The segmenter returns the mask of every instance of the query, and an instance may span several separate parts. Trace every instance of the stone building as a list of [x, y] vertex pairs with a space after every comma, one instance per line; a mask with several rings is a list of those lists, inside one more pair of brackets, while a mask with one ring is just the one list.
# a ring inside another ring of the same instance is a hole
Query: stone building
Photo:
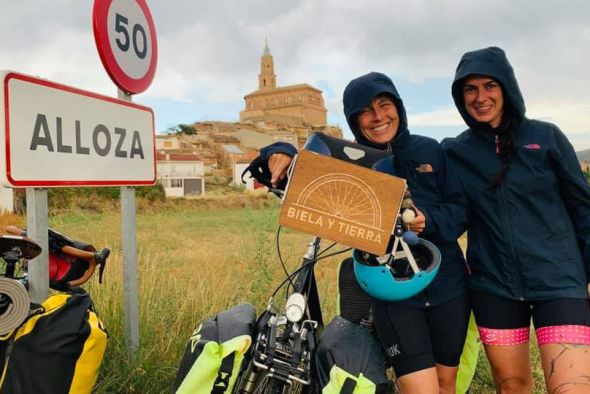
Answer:
[[184, 197], [192, 195], [201, 195], [205, 194], [204, 172], [204, 163], [200, 156], [194, 152], [183, 152], [181, 151], [175, 152], [163, 150], [157, 152], [157, 173], [158, 181], [162, 183], [165, 191], [166, 197]]
[[310, 130], [319, 130], [336, 135], [341, 134], [341, 129], [333, 130], [327, 123], [327, 112], [322, 95], [322, 91], [308, 84], [301, 84], [277, 87], [274, 62], [267, 43], [261, 58], [260, 71], [258, 78], [258, 89], [245, 96], [245, 109], [240, 112], [240, 123], [263, 124], [267, 126], [276, 125], [287, 126], [301, 138], [306, 138]]

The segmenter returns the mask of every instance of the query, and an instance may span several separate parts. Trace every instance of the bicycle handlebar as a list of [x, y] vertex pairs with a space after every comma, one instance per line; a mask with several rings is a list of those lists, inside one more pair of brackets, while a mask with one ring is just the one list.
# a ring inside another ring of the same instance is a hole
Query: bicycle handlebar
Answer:
[[[70, 245], [64, 245], [57, 249], [62, 253], [82, 260], [88, 263], [88, 268], [80, 278], [66, 282], [69, 287], [73, 287], [80, 286], [88, 281], [92, 276], [96, 270], [97, 264], [99, 267], [99, 283], [102, 283], [102, 278], [106, 263], [106, 261], [110, 254], [110, 249], [105, 248], [98, 252], [80, 249]], [[26, 236], [26, 230], [11, 225], [5, 227], [5, 230], [8, 234], [20, 236]], [[56, 232], [50, 229], [49, 231], [54, 233]], [[95, 250], [93, 246], [91, 250]], [[52, 249], [50, 245], [50, 251]]]

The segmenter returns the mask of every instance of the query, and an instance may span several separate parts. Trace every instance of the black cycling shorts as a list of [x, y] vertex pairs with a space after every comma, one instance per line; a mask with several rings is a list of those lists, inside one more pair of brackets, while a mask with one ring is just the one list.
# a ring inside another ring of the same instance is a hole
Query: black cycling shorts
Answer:
[[375, 301], [373, 305], [373, 310], [375, 325], [381, 342], [386, 351], [387, 357], [398, 377], [414, 372], [433, 367], [437, 364], [452, 367], [458, 366], [466, 335], [470, 311], [467, 295], [462, 295], [438, 306], [424, 308], [400, 303], [383, 303]]
[[495, 329], [514, 329], [530, 327], [531, 316], [536, 330], [543, 327], [572, 325], [575, 326], [590, 326], [590, 303], [588, 299], [558, 299], [538, 301], [523, 301], [507, 299], [476, 291], [471, 290], [469, 294], [477, 324], [480, 327]]

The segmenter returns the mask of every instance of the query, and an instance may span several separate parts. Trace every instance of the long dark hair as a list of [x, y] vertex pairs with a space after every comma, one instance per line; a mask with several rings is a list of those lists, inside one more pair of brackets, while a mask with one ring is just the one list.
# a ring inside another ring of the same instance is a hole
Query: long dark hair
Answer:
[[488, 185], [490, 189], [497, 187], [504, 179], [506, 174], [510, 167], [510, 162], [515, 150], [516, 131], [520, 125], [521, 119], [517, 116], [516, 111], [510, 102], [505, 101], [501, 122], [497, 128], [492, 128], [490, 125], [490, 131], [496, 136], [496, 152], [500, 157], [502, 163], [502, 167], [498, 173], [491, 179]]

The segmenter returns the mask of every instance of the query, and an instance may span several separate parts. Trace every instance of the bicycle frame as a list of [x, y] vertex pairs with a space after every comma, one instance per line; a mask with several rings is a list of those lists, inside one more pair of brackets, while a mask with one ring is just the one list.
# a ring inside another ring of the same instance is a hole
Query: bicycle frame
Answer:
[[266, 309], [259, 318], [257, 324], [258, 334], [253, 344], [248, 360], [234, 391], [238, 393], [277, 392], [304, 392], [309, 391], [313, 383], [314, 361], [314, 353], [324, 325], [314, 271], [315, 264], [318, 258], [321, 239], [315, 236], [308, 246], [298, 270], [291, 274], [279, 287], [281, 287], [295, 275], [295, 279], [290, 283], [294, 286], [283, 313], [273, 303], [273, 296], [269, 301]]

